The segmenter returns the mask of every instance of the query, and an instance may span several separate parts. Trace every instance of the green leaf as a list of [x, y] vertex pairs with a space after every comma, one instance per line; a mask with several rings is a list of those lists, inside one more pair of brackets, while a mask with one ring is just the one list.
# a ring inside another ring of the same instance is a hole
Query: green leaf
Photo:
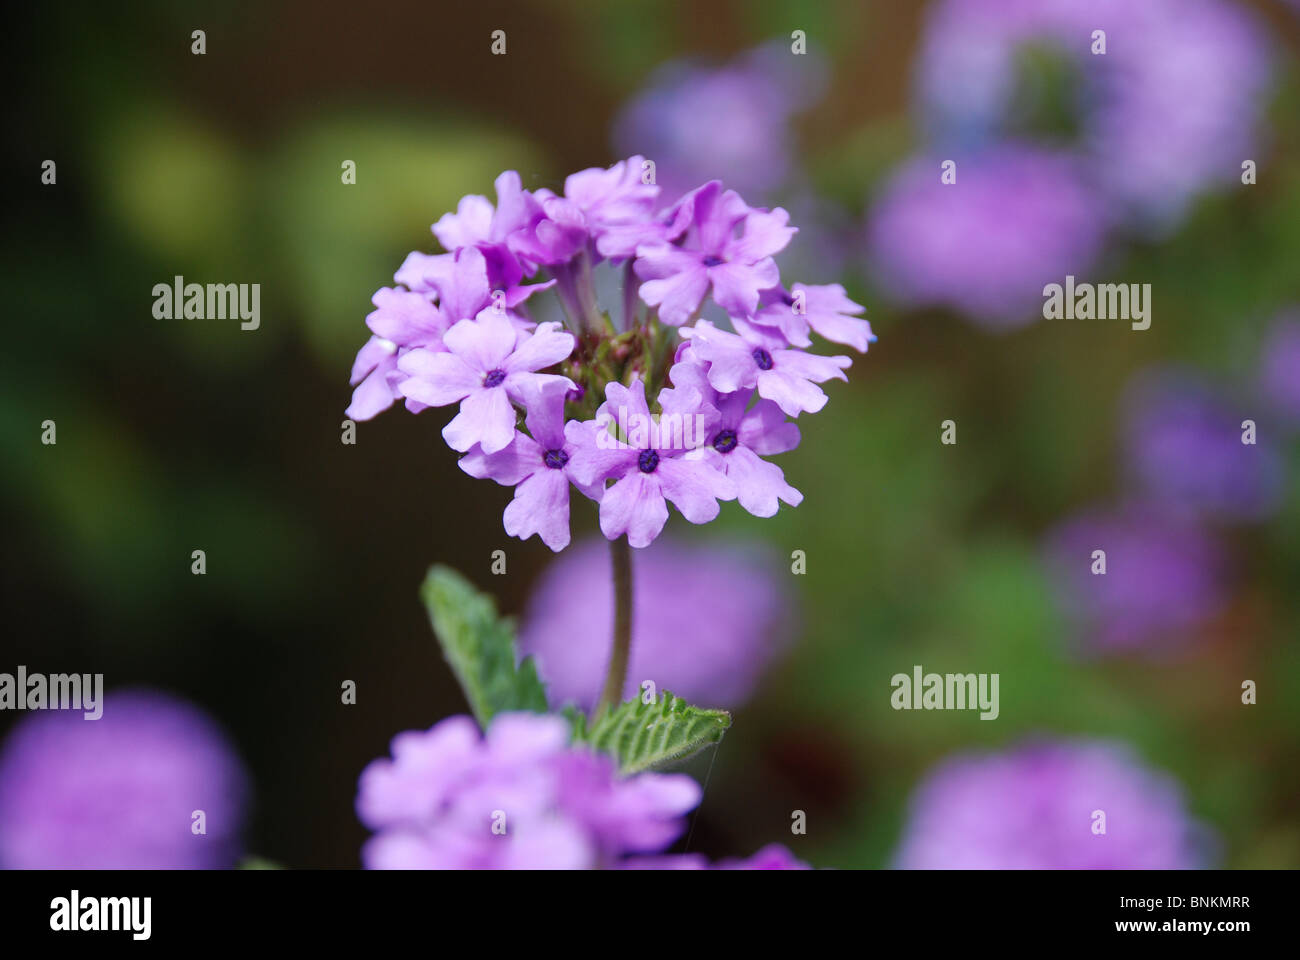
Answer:
[[452, 569], [440, 565], [431, 568], [421, 589], [421, 595], [446, 658], [462, 687], [473, 713], [485, 730], [496, 713], [511, 711], [547, 712], [548, 707], [544, 688], [538, 677], [532, 658], [526, 658], [516, 666], [515, 634], [513, 620], [498, 616], [493, 598], [480, 592], [467, 580]]
[[618, 761], [621, 774], [632, 774], [688, 756], [709, 745], [719, 742], [731, 723], [731, 715], [725, 711], [695, 707], [665, 690], [657, 702], [648, 705], [639, 699], [623, 703], [595, 722], [588, 731], [580, 717], [575, 724], [575, 741], [585, 742], [598, 749], [612, 754]]

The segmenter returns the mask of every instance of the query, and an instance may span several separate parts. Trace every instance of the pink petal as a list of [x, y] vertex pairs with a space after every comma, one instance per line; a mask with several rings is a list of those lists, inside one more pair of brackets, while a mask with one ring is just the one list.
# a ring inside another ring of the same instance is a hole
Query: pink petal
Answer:
[[403, 395], [430, 406], [443, 406], [460, 401], [473, 392], [481, 388], [483, 375], [469, 366], [455, 354], [424, 349], [416, 349], [402, 355], [398, 361], [398, 368], [409, 376], [399, 388]]
[[540, 370], [558, 363], [569, 357], [575, 347], [575, 339], [570, 333], [561, 331], [559, 323], [550, 322], [540, 324], [531, 336], [521, 339], [515, 350], [505, 361], [501, 368], [508, 372], [528, 372]]
[[486, 311], [479, 314], [477, 319], [459, 321], [448, 330], [443, 339], [444, 344], [451, 352], [460, 356], [472, 367], [482, 373], [502, 368], [504, 362], [514, 349], [516, 334], [514, 327], [506, 316], [492, 311]]
[[559, 552], [570, 543], [569, 512], [569, 481], [563, 470], [543, 467], [517, 486], [514, 498], [506, 507], [503, 518], [505, 533], [524, 540], [536, 533], [553, 551]]
[[668, 510], [658, 481], [651, 475], [633, 470], [604, 492], [600, 507], [600, 525], [605, 537], [612, 540], [626, 533], [631, 546], [637, 548], [648, 546], [660, 533], [668, 518]]
[[444, 427], [442, 434], [445, 440], [455, 451], [466, 452], [476, 443], [480, 444], [485, 454], [492, 454], [504, 449], [511, 442], [514, 433], [515, 412], [504, 389], [498, 388], [478, 389], [463, 400], [458, 415]]
[[662, 458], [656, 471], [664, 497], [673, 503], [687, 520], [696, 524], [708, 522], [716, 518], [721, 510], [717, 499], [729, 500], [735, 498], [735, 486], [706, 459], [678, 458]]

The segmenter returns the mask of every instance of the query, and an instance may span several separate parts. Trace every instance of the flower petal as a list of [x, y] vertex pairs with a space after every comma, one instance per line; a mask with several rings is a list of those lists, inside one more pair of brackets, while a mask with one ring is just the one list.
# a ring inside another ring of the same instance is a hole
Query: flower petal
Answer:
[[510, 444], [514, 434], [515, 412], [504, 389], [497, 387], [488, 389], [478, 389], [463, 400], [458, 415], [443, 428], [442, 435], [452, 449], [465, 453], [478, 442], [486, 454], [496, 453]]

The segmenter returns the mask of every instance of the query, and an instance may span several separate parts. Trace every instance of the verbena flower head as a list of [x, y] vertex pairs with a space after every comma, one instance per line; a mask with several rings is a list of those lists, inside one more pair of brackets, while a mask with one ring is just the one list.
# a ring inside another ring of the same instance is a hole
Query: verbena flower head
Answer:
[[1114, 510], [1087, 511], [1069, 519], [1049, 534], [1046, 547], [1049, 574], [1079, 653], [1098, 655], [1134, 653], [1160, 654], [1177, 652], [1196, 642], [1196, 632], [1218, 613], [1225, 599], [1225, 564], [1214, 539], [1192, 522], [1170, 516], [1157, 503], [1135, 502]]
[[[0, 755], [0, 869], [215, 869], [232, 867], [239, 857], [247, 784], [243, 767], [223, 734], [207, 716], [191, 705], [156, 692], [109, 692], [100, 719], [87, 721], [80, 711], [49, 711], [29, 715], [11, 732]], [[193, 833], [194, 811], [203, 811], [206, 834]]]
[[[453, 404], [459, 410], [441, 432], [468, 474], [516, 488], [503, 520], [507, 533], [524, 539], [536, 535], [555, 551], [568, 545], [572, 490], [597, 503], [602, 532], [643, 548], [660, 535], [672, 504], [690, 523], [708, 523], [728, 499], [764, 518], [803, 499], [769, 457], [793, 450], [800, 434], [789, 419], [820, 410], [829, 399], [820, 384], [847, 377], [848, 356], [810, 353], [814, 335], [864, 351], [875, 338], [859, 306], [837, 285], [783, 284], [774, 258], [796, 234], [785, 210], [754, 207], [715, 179], [679, 197], [662, 196], [649, 161], [635, 155], [606, 169], [587, 169], [566, 178], [563, 193], [525, 189], [514, 171], [496, 178], [496, 201], [468, 195], [432, 227], [445, 253], [411, 253], [394, 276], [399, 286], [378, 291], [367, 323], [371, 335], [356, 357], [349, 417], [367, 420], [401, 399], [412, 413]], [[623, 276], [623, 294], [613, 306], [598, 303], [595, 273], [613, 268]], [[564, 323], [534, 321], [528, 301], [549, 290], [563, 309]]]
[[[691, 702], [722, 708], [736, 708], [750, 695], [766, 667], [790, 640], [793, 626], [792, 599], [779, 574], [779, 560], [749, 546], [684, 544], [665, 536], [640, 554], [632, 569], [634, 604], [630, 666], [622, 700], [635, 698], [646, 680]], [[576, 545], [547, 569], [532, 593], [519, 628], [520, 655], [533, 655], [553, 706], [557, 709], [570, 702], [587, 711], [596, 703], [611, 642], [614, 602], [609, 551], [596, 540]]]
[[407, 731], [392, 741], [392, 757], [375, 760], [361, 774], [356, 808], [363, 823], [376, 832], [362, 850], [363, 864], [370, 869], [578, 869], [618, 867], [627, 855], [659, 852], [675, 841], [685, 827], [684, 815], [699, 803], [701, 789], [689, 776], [646, 773], [626, 778], [616, 778], [613, 758], [569, 745], [569, 727], [561, 717], [509, 712], [495, 717], [485, 737], [468, 716], [450, 717], [424, 732]]
[[[1146, 767], [1127, 747], [1113, 743], [1084, 741], [1032, 742], [1002, 753], [960, 755], [944, 762], [916, 789], [895, 866], [910, 869], [1192, 869], [1209, 865], [1209, 837], [1188, 813], [1179, 786], [1169, 778]], [[1105, 833], [1095, 832], [1099, 812], [1104, 814]]]

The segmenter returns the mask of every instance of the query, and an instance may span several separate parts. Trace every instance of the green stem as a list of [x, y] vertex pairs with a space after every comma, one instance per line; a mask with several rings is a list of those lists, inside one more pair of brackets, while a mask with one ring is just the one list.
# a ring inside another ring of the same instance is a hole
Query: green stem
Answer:
[[613, 639], [604, 687], [593, 717], [598, 720], [608, 709], [621, 703], [622, 694], [625, 686], [630, 655], [633, 603], [633, 588], [631, 568], [631, 552], [628, 540], [625, 535], [610, 542], [615, 596]]

